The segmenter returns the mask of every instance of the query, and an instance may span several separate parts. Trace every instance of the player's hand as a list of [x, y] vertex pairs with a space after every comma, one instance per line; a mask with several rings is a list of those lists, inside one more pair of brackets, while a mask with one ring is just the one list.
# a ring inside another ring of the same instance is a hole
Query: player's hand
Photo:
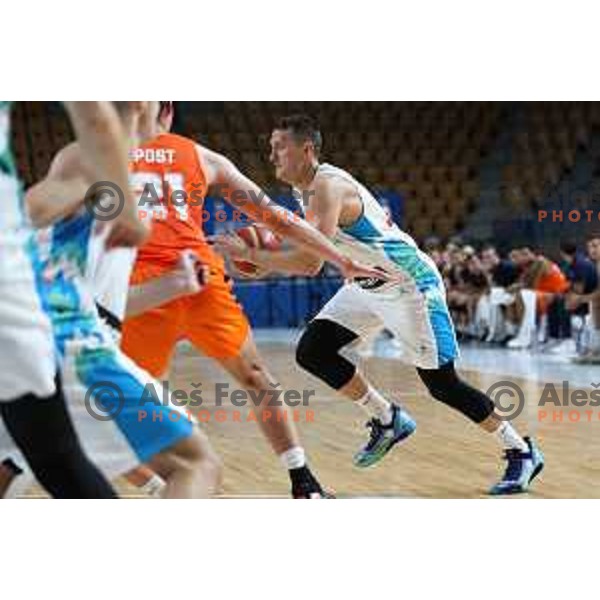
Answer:
[[234, 278], [239, 279], [253, 280], [258, 279], [262, 279], [266, 277], [273, 272], [265, 266], [259, 266], [254, 263], [251, 263], [256, 267], [254, 271], [250, 272], [244, 271], [237, 268], [236, 262], [232, 260], [229, 267], [230, 273]]
[[208, 265], [204, 264], [192, 250], [186, 250], [181, 252], [175, 269], [173, 273], [177, 280], [177, 287], [183, 291], [186, 295], [192, 295], [198, 293], [205, 287], [209, 280], [210, 272]]
[[340, 265], [340, 269], [344, 278], [348, 279], [365, 278], [374, 278], [392, 282], [400, 282], [402, 279], [400, 275], [395, 273], [390, 273], [379, 267], [369, 267], [353, 260], [348, 258], [344, 265]]
[[[210, 242], [215, 245], [216, 250], [229, 258], [233, 261], [245, 261], [250, 262], [257, 267], [257, 271], [261, 276], [269, 270], [269, 264], [265, 261], [261, 261], [257, 254], [256, 249], [251, 247], [239, 236], [235, 232], [210, 237]], [[257, 277], [253, 273], [252, 277]]]
[[[250, 248], [242, 238], [234, 233], [229, 233], [210, 237], [209, 239], [210, 243], [214, 244], [215, 249], [230, 259], [232, 275], [237, 278], [246, 279], [258, 279], [266, 277], [272, 271], [266, 262], [262, 263], [258, 260], [253, 248]], [[248, 272], [240, 270], [236, 268], [236, 261], [244, 261], [252, 263], [257, 268], [252, 272]]]
[[148, 237], [150, 232], [149, 226], [142, 222], [138, 217], [136, 204], [133, 200], [133, 196], [130, 196], [120, 213], [112, 220], [107, 223], [112, 228], [107, 236], [106, 245], [107, 249], [122, 247], [136, 247], [142, 245]]
[[234, 233], [229, 233], [212, 236], [207, 240], [216, 247], [214, 248], [219, 252], [233, 259], [242, 260], [249, 260], [250, 250], [251, 250], [244, 240], [241, 237]]
[[113, 223], [106, 240], [106, 249], [112, 249], [122, 247], [136, 247], [142, 245], [147, 238], [149, 233], [148, 229], [141, 222], [121, 220], [118, 220]]

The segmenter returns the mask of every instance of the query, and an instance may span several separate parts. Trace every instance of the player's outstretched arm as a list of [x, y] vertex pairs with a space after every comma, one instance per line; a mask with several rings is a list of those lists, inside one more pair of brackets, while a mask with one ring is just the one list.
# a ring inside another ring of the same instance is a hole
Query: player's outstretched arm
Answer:
[[148, 235], [148, 228], [139, 220], [135, 203], [129, 192], [126, 139], [119, 118], [111, 102], [105, 101], [92, 102], [64, 102], [82, 151], [82, 155], [92, 174], [93, 182], [108, 181], [119, 187], [125, 195], [126, 201], [122, 211], [114, 220], [112, 230], [107, 242], [107, 247], [140, 245]]
[[49, 226], [56, 221], [71, 214], [82, 204], [89, 185], [76, 148], [76, 144], [71, 144], [59, 152], [55, 157], [45, 178], [27, 190], [25, 197], [25, 201], [32, 224], [36, 227], [44, 227]]
[[179, 260], [175, 268], [161, 275], [142, 284], [130, 286], [128, 294], [126, 310], [126, 317], [131, 318], [163, 305], [176, 299], [200, 292], [207, 281], [209, 276], [209, 270], [192, 251], [185, 251], [180, 254]]
[[[320, 269], [324, 261], [330, 262], [339, 268], [345, 277], [382, 277], [381, 271], [360, 265], [340, 253], [328, 237], [297, 216], [272, 202], [257, 185], [245, 176], [226, 158], [218, 154], [199, 147], [199, 155], [206, 167], [209, 185], [219, 185], [223, 197], [254, 220], [263, 223], [280, 236], [288, 238], [304, 253], [286, 259], [285, 252], [275, 253], [269, 260], [269, 269], [294, 273], [314, 274]], [[335, 230], [328, 232], [328, 221], [321, 224], [327, 235], [333, 235]], [[275, 257], [280, 255], [279, 264], [274, 263]], [[299, 256], [308, 263], [300, 264]], [[333, 209], [330, 220], [334, 219]], [[337, 226], [337, 214], [334, 222]]]
[[123, 190], [128, 189], [128, 182], [127, 149], [125, 135], [117, 113], [111, 102], [101, 101], [97, 102], [63, 102], [69, 115], [85, 160], [88, 164], [96, 181], [109, 181], [117, 185]]
[[[276, 251], [268, 251], [251, 248], [241, 241], [231, 237], [219, 239], [219, 244], [226, 247], [228, 254], [237, 253], [239, 258], [246, 260], [262, 268], [268, 268], [272, 271], [290, 274], [314, 275], [319, 272], [323, 264], [322, 258], [313, 254], [299, 246], [295, 248]], [[336, 194], [329, 181], [318, 182], [315, 192], [312, 196], [308, 212], [311, 216], [310, 223], [327, 238], [333, 238], [337, 229], [341, 207], [341, 196]]]

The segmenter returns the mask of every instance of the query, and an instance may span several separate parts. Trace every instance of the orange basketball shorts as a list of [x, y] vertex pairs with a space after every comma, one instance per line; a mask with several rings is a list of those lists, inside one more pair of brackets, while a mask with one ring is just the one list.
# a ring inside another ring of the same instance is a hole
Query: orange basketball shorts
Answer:
[[[122, 351], [141, 367], [155, 377], [160, 377], [166, 373], [177, 343], [182, 340], [187, 340], [199, 351], [206, 356], [217, 359], [233, 358], [238, 355], [249, 334], [250, 326], [242, 308], [235, 298], [223, 272], [219, 270], [211, 274], [211, 279], [204, 289], [195, 295], [177, 299], [160, 307], [125, 321], [123, 326]], [[165, 270], [152, 265], [137, 264], [131, 283], [138, 284], [160, 274]]]
[[538, 314], [546, 314], [554, 295], [566, 293], [569, 287], [569, 282], [562, 272], [556, 267], [551, 270], [548, 274], [539, 281], [536, 288], [537, 306]]

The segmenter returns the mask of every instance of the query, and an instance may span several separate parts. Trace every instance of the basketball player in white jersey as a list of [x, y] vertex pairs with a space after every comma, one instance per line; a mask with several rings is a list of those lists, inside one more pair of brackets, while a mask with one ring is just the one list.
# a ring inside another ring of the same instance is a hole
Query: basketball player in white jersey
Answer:
[[[41, 278], [37, 248], [23, 205], [20, 186], [9, 146], [10, 102], [0, 102], [0, 250], [2, 257], [0, 264], [0, 412], [7, 429], [0, 427], [0, 457], [6, 456], [6, 451], [16, 442], [42, 485], [53, 497], [112, 498], [115, 494], [101, 474], [85, 457], [66, 410], [60, 384], [56, 385], [56, 354], [47, 312], [47, 303], [50, 289]], [[65, 104], [81, 146], [84, 158], [91, 165], [95, 180], [112, 180], [120, 185], [127, 181], [126, 154], [121, 126], [113, 108], [108, 102], [71, 102]], [[113, 230], [112, 244], [134, 245], [142, 241], [143, 233], [136, 219], [131, 219], [131, 212], [124, 211]], [[8, 459], [0, 467], [0, 478], [15, 474], [19, 469]]]
[[[502, 480], [491, 488], [492, 495], [524, 492], [543, 467], [543, 456], [532, 439], [521, 437], [510, 423], [498, 418], [492, 400], [460, 379], [455, 370], [458, 346], [445, 298], [445, 292], [441, 277], [432, 261], [418, 248], [413, 240], [389, 219], [382, 207], [368, 190], [346, 171], [318, 161], [323, 137], [310, 118], [302, 116], [284, 118], [271, 135], [271, 160], [275, 167], [277, 177], [296, 188], [308, 202], [306, 209], [307, 218], [348, 256], [396, 275], [400, 281], [384, 281], [378, 278], [360, 279], [345, 283], [305, 330], [297, 348], [297, 361], [306, 370], [363, 407], [372, 418], [368, 424], [372, 432], [369, 441], [356, 455], [354, 460], [356, 467], [367, 467], [380, 461], [393, 446], [414, 432], [416, 424], [404, 410], [381, 395], [340, 351], [347, 346], [369, 340], [385, 327], [402, 343], [405, 359], [415, 366], [420, 377], [434, 398], [457, 410], [495, 436], [504, 447], [508, 465]], [[313, 274], [321, 269], [322, 261], [299, 250], [273, 252], [248, 248], [233, 236], [221, 238], [220, 246], [225, 252], [256, 264], [263, 270], [296, 274]]]
[[[46, 178], [26, 192], [26, 202], [34, 224], [40, 226], [53, 225], [38, 232], [40, 273], [50, 287], [47, 305], [58, 353], [66, 398], [85, 449], [109, 479], [124, 473], [146, 462], [165, 480], [164, 496], [170, 498], [190, 498], [207, 497], [216, 490], [220, 477], [220, 465], [205, 436], [186, 414], [172, 404], [151, 407], [152, 419], [140, 420], [140, 412], [146, 408], [141, 402], [148, 385], [160, 391], [160, 385], [121, 353], [114, 333], [98, 314], [96, 303], [101, 300], [108, 314], [122, 317], [125, 307], [129, 277], [135, 255], [132, 248], [111, 249], [114, 243], [113, 223], [96, 220], [94, 212], [83, 206], [86, 193], [95, 180], [83, 157], [81, 146], [74, 142], [58, 153]], [[131, 108], [121, 108], [121, 117], [130, 145], [137, 145], [144, 103], [131, 103]], [[127, 181], [123, 211], [138, 218], [137, 199], [129, 194]], [[88, 413], [90, 406], [98, 418]]]

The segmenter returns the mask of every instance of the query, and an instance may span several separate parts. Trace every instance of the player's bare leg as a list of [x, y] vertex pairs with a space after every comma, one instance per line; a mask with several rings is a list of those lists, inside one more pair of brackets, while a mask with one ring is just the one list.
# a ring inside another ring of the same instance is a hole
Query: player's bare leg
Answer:
[[220, 460], [213, 450], [204, 434], [197, 428], [193, 434], [168, 450], [156, 455], [148, 464], [151, 470], [158, 474], [165, 482], [165, 486], [162, 497], [172, 499], [208, 498], [217, 493], [220, 487], [222, 469]]
[[10, 486], [12, 482], [19, 474], [10, 466], [6, 462], [2, 462], [0, 465], [0, 498], [4, 498], [4, 497]]
[[[185, 251], [180, 253], [180, 257], [174, 269], [144, 284], [130, 287], [127, 308], [127, 315], [131, 317], [167, 303], [175, 299], [200, 292], [208, 277], [208, 269], [198, 259], [193, 251]], [[147, 466], [142, 465], [125, 475], [128, 482], [146, 494], [153, 497], [161, 497], [165, 492], [166, 483], [160, 476]]]
[[[291, 419], [286, 416], [287, 410], [286, 406], [269, 406], [272, 400], [277, 400], [277, 396], [274, 396], [275, 380], [268, 372], [254, 342], [252, 334], [250, 332], [238, 355], [233, 358], [219, 359], [219, 363], [237, 380], [244, 389], [254, 392], [262, 401], [255, 407], [257, 419], [264, 434], [273, 449], [289, 472], [292, 483], [292, 492], [295, 497], [305, 498], [322, 497], [324, 493], [320, 485], [307, 466], [304, 449], [300, 445], [298, 432]], [[280, 399], [283, 396], [279, 387], [276, 391]]]
[[[254, 342], [252, 334], [249, 334], [238, 355], [234, 358], [220, 359], [219, 363], [239, 382], [244, 389], [251, 390], [258, 393], [265, 392], [263, 401], [257, 408], [257, 415], [261, 428], [275, 452], [279, 455], [294, 447], [298, 446], [299, 442], [298, 434], [293, 424], [284, 421], [281, 417], [277, 419], [277, 413], [286, 413], [286, 407], [269, 406], [269, 401], [273, 398], [272, 391], [275, 380], [267, 370], [262, 358], [259, 354]], [[273, 418], [266, 419], [260, 418], [265, 410], [273, 413]]]

